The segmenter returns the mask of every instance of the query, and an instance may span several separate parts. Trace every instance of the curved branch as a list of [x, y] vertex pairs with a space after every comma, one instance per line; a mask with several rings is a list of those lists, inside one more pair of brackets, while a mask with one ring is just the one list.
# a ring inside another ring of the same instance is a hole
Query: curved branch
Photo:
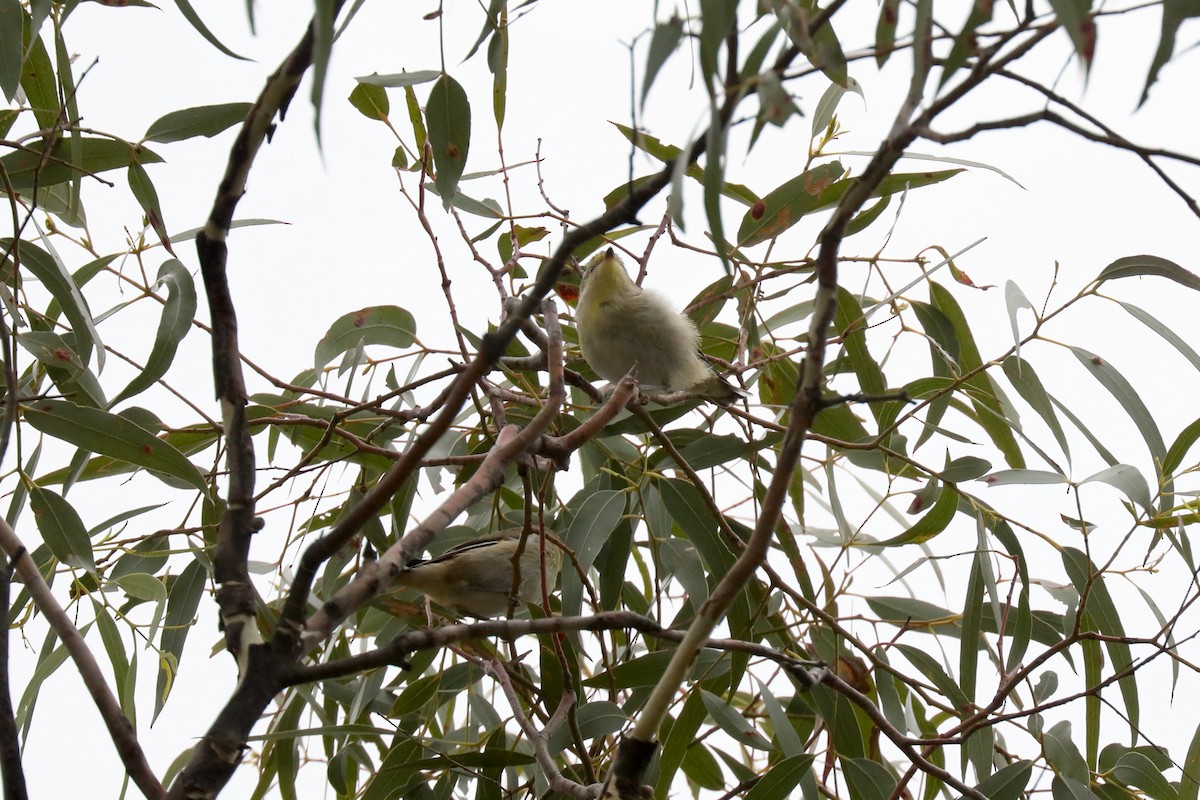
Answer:
[[145, 797], [154, 800], [164, 797], [164, 789], [148, 763], [131, 723], [122, 710], [118, 701], [109, 689], [99, 665], [65, 610], [61, 607], [18, 536], [5, 520], [0, 519], [0, 546], [8, 555], [16, 572], [21, 578], [31, 598], [61, 641], [71, 657], [104, 722], [126, 770]]

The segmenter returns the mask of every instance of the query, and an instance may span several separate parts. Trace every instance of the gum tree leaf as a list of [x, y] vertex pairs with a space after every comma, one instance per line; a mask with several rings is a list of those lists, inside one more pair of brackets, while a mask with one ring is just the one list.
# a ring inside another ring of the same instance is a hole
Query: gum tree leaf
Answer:
[[448, 209], [464, 170], [470, 142], [471, 120], [470, 107], [466, 93], [462, 86], [448, 74], [443, 73], [432, 88], [426, 108], [429, 141], [431, 145], [435, 169], [435, 183], [443, 200], [443, 206]]
[[1200, 16], [1200, 6], [1192, 0], [1165, 0], [1162, 4], [1163, 12], [1160, 40], [1150, 67], [1138, 107], [1144, 104], [1147, 99], [1151, 87], [1157, 79], [1159, 71], [1170, 59], [1174, 51], [1177, 32], [1184, 19]]
[[321, 368], [343, 353], [353, 350], [361, 344], [381, 344], [403, 349], [413, 345], [416, 326], [413, 316], [406, 310], [397, 306], [386, 305], [365, 308], [344, 315], [334, 322], [325, 335], [317, 344], [314, 357], [314, 367]]
[[43, 540], [58, 560], [75, 568], [95, 572], [96, 568], [91, 545], [84, 523], [71, 504], [56, 492], [31, 483], [29, 490], [30, 507]]
[[42, 190], [83, 176], [126, 167], [133, 161], [144, 164], [161, 162], [162, 158], [145, 147], [107, 138], [79, 136], [56, 141], [51, 148], [48, 161], [42, 165], [43, 140], [36, 140], [26, 145], [24, 149], [0, 157], [0, 163], [8, 173], [15, 192], [29, 192], [37, 185]]
[[359, 82], [351, 92], [348, 99], [352, 106], [369, 119], [386, 121], [390, 110], [390, 105], [386, 90], [380, 86]]
[[436, 70], [422, 70], [381, 75], [377, 73], [365, 76], [356, 77], [355, 80], [360, 84], [368, 84], [386, 88], [399, 87], [410, 87], [438, 79], [443, 73]]
[[[639, 149], [665, 163], [674, 162], [683, 151], [675, 145], [665, 144], [659, 139], [644, 132], [613, 122], [614, 127], [628, 140]], [[727, 182], [722, 184], [721, 195], [750, 206], [759, 200], [758, 196], [746, 186]], [[605, 208], [610, 208], [627, 194], [629, 184], [626, 182], [605, 197]], [[692, 164], [687, 167], [685, 174], [690, 178], [701, 181], [705, 178], [703, 168], [697, 164]], [[636, 180], [647, 180], [649, 176]]]
[[160, 202], [154, 185], [145, 169], [135, 162], [130, 164], [127, 173], [128, 182], [132, 193], [138, 201], [146, 215], [147, 220], [165, 248], [173, 256], [175, 255], [164, 222]]
[[62, 440], [85, 450], [139, 466], [155, 472], [174, 477], [205, 494], [210, 490], [201, 472], [176, 448], [125, 418], [98, 409], [83, 407], [64, 400], [42, 400], [23, 406], [23, 415], [26, 422], [46, 435]]
[[1114, 397], [1130, 417], [1138, 429], [1156, 463], [1161, 464], [1166, 454], [1166, 446], [1154, 418], [1129, 381], [1102, 358], [1080, 347], [1070, 347], [1071, 350], [1080, 362]]
[[138, 394], [151, 386], [166, 373], [172, 364], [179, 344], [189, 331], [197, 310], [197, 297], [192, 277], [181, 262], [175, 259], [169, 259], [159, 269], [156, 284], [168, 288], [168, 298], [163, 307], [155, 340], [143, 371], [130, 382], [113, 400], [111, 406]]
[[168, 113], [151, 124], [144, 135], [145, 140], [163, 143], [171, 143], [199, 136], [210, 138], [243, 121], [253, 106], [249, 103], [241, 102], [192, 107]]
[[980, 478], [990, 486], [1012, 485], [1069, 484], [1069, 479], [1058, 473], [1048, 471], [1028, 469], [1009, 469], [1007, 470], [1000, 470]]
[[876, 543], [881, 546], [892, 546], [925, 542], [942, 532], [949, 524], [958, 508], [959, 492], [950, 485], [944, 485], [942, 490], [932, 508], [906, 532], [890, 539]]
[[7, 102], [12, 102], [20, 85], [24, 47], [22, 33], [25, 21], [25, 16], [19, 0], [0, 0], [0, 89]]
[[1100, 482], [1105, 483], [1117, 489], [1127, 496], [1131, 501], [1142, 508], [1149, 514], [1153, 513], [1150, 490], [1146, 480], [1138, 470], [1130, 465], [1118, 464], [1102, 470], [1083, 480], [1079, 483]]
[[646, 98], [655, 79], [667, 59], [675, 52], [683, 34], [683, 28], [682, 21], [674, 15], [670, 20], [657, 24], [652, 35], [647, 56], [641, 92], [641, 105], [644, 110]]
[[1103, 269], [1096, 279], [1098, 285], [1104, 281], [1128, 277], [1156, 276], [1168, 278], [1188, 288], [1200, 291], [1200, 277], [1167, 259], [1151, 255], [1137, 255], [1120, 258]]
[[187, 0], [175, 0], [177, 7], [185, 18], [200, 35], [222, 53], [230, 57], [240, 60], [250, 60], [245, 57], [237, 54], [225, 46], [208, 28], [191, 5]]
[[[104, 364], [103, 351], [91, 312], [74, 277], [61, 262], [45, 250], [27, 241], [22, 241], [20, 245], [21, 265], [36, 277], [59, 305], [70, 323], [75, 339], [74, 350], [84, 364], [89, 363], [93, 346], [96, 346], [97, 363], [102, 368]], [[6, 252], [12, 243], [12, 239], [2, 239], [0, 243], [0, 248]]]
[[170, 692], [174, 679], [180, 667], [184, 646], [191, 627], [196, 621], [197, 609], [207, 587], [208, 575], [200, 561], [196, 559], [187, 565], [179, 576], [170, 582], [169, 594], [161, 634], [160, 645], [164, 654], [171, 657], [161, 659], [157, 685], [154, 718], [160, 713]]

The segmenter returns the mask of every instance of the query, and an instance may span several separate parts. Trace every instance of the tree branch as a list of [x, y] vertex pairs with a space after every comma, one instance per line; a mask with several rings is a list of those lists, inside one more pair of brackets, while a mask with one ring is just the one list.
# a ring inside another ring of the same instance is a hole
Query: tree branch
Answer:
[[5, 520], [0, 519], [0, 546], [11, 560], [13, 569], [19, 574], [31, 598], [68, 651], [103, 720], [126, 770], [143, 795], [150, 800], [157, 800], [165, 795], [164, 789], [147, 762], [132, 725], [107, 685], [100, 667], [84, 640], [65, 611], [59, 604], [22, 542]]

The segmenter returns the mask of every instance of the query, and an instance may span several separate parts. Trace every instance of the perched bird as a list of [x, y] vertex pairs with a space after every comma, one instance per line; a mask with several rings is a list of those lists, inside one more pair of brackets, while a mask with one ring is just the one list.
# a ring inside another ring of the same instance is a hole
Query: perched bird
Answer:
[[611, 382], [619, 381], [636, 362], [638, 380], [643, 385], [661, 387], [669, 391], [687, 391], [726, 406], [742, 395], [741, 391], [712, 370], [699, 354], [697, 329], [688, 317], [673, 310], [662, 296], [642, 289], [631, 280], [613, 249], [609, 248], [589, 261], [584, 267], [575, 315], [575, 321], [583, 356], [599, 376]]
[[[521, 528], [513, 528], [456, 546], [438, 557], [410, 562], [395, 579], [396, 586], [413, 588], [438, 604], [464, 615], [482, 618], [505, 615], [509, 608], [514, 579], [513, 560], [521, 539]], [[531, 603], [540, 603], [543, 596], [541, 579], [542, 537], [535, 532], [526, 537], [519, 562], [520, 580], [517, 592], [519, 600]], [[553, 587], [561, 568], [562, 554], [559, 548], [547, 540], [544, 547], [547, 588]]]

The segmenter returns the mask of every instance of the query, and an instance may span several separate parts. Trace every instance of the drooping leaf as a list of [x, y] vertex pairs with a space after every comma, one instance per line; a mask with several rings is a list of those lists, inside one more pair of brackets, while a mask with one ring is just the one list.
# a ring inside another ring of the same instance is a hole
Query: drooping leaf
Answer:
[[175, 0], [177, 7], [187, 20], [200, 35], [222, 53], [230, 57], [241, 60], [249, 60], [226, 47], [208, 28], [189, 2], [185, 0]]
[[19, 0], [0, 0], [0, 91], [7, 102], [12, 102], [20, 85], [24, 50], [22, 32], [26, 22], [25, 15]]
[[1161, 26], [1160, 40], [1151, 64], [1138, 105], [1139, 109], [1146, 101], [1151, 87], [1156, 81], [1160, 70], [1169, 61], [1173, 54], [1178, 30], [1184, 19], [1200, 16], [1200, 6], [1193, 0], [1164, 0], [1162, 4], [1163, 14]]
[[[84, 364], [90, 361], [93, 346], [99, 345], [100, 340], [89, 308], [74, 278], [61, 262], [48, 252], [28, 241], [21, 241], [20, 248], [22, 266], [38, 279], [58, 303], [71, 325], [75, 338], [74, 349]], [[12, 244], [12, 239], [2, 239], [0, 243], [0, 250], [7, 252]], [[104, 363], [102, 346], [97, 346], [97, 360], [101, 368]]]
[[644, 110], [647, 95], [664, 62], [675, 52], [683, 34], [683, 23], [678, 17], [674, 16], [669, 20], [657, 24], [652, 35], [647, 55], [641, 92], [641, 105]]
[[465, 91], [460, 84], [449, 75], [443, 73], [432, 88], [426, 108], [429, 141], [431, 146], [436, 173], [435, 182], [446, 209], [450, 207], [450, 199], [454, 196], [466, 163], [470, 141], [471, 121], [470, 105]]
[[1091, 15], [1091, 0], [1048, 0], [1059, 24], [1068, 33], [1076, 52], [1083, 64], [1085, 71], [1089, 69], [1095, 52], [1097, 33], [1095, 22]]
[[113, 400], [111, 406], [138, 394], [151, 386], [166, 373], [172, 364], [179, 344], [190, 330], [197, 310], [197, 297], [192, 277], [182, 263], [175, 259], [167, 259], [160, 268], [155, 283], [168, 288], [168, 298], [163, 308], [153, 346], [143, 369]]
[[1071, 350], [1080, 362], [1119, 403], [1137, 427], [1151, 454], [1158, 464], [1165, 458], [1166, 447], [1156, 422], [1137, 392], [1127, 379], [1107, 362], [1100, 357], [1080, 347], [1070, 347]]
[[21, 87], [25, 94], [29, 106], [32, 110], [39, 129], [51, 129], [59, 117], [61, 109], [57, 88], [57, 82], [53, 66], [46, 48], [40, 37], [36, 36], [25, 44], [26, 54], [21, 73]]
[[[207, 586], [208, 575], [200, 560], [193, 560], [187, 565], [179, 576], [171, 583], [160, 643], [163, 653], [171, 657], [160, 662], [154, 714], [156, 719], [165, 704], [175, 677], [180, 667], [185, 643], [191, 627], [196, 621], [197, 608]], [[252, 619], [249, 624], [256, 624]]]
[[138, 201], [145, 213], [148, 222], [167, 251], [174, 255], [170, 240], [163, 217], [161, 206], [155, 187], [144, 167], [134, 161], [128, 168], [127, 177], [131, 192]]

